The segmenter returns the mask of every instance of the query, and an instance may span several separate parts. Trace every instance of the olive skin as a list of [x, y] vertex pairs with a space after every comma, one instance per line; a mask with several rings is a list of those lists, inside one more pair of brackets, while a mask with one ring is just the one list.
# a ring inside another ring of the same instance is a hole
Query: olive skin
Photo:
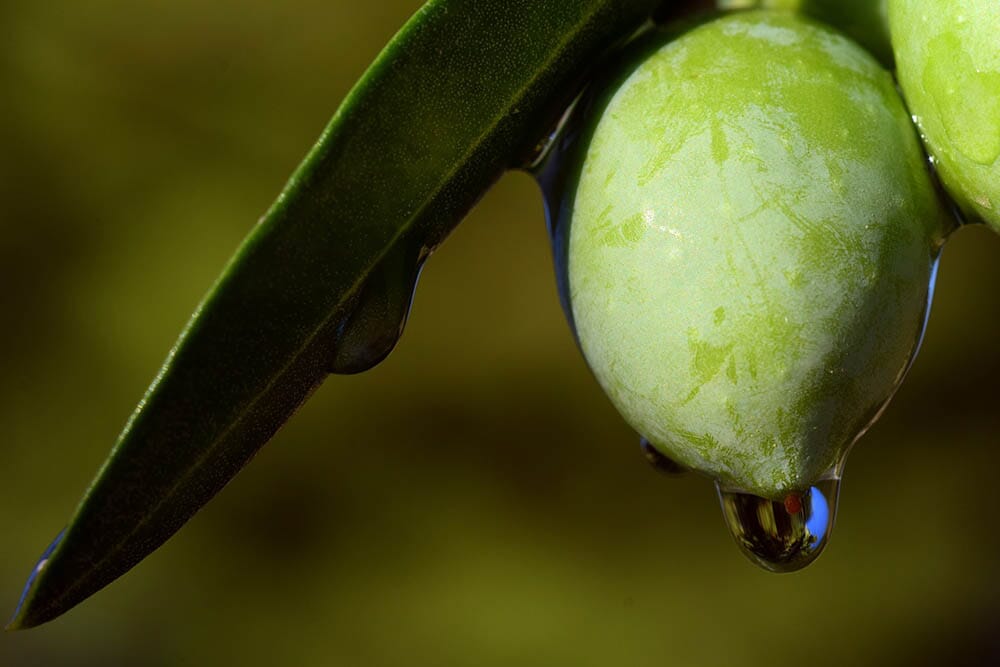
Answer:
[[659, 44], [646, 44], [605, 80], [612, 82], [579, 122], [569, 184], [562, 189], [556, 258], [563, 256], [570, 315], [581, 349], [601, 386], [629, 424], [668, 457], [734, 488], [774, 499], [809, 486], [838, 467], [852, 443], [877, 416], [902, 379], [922, 335], [937, 255], [952, 222], [937, 197], [918, 139], [889, 74], [858, 45], [823, 26], [794, 14], [753, 11], [726, 15]]
[[1000, 232], [1000, 2], [992, 0], [889, 0], [890, 26], [900, 85], [928, 151], [934, 159], [941, 181], [969, 221], [983, 221]]
[[753, 8], [771, 9], [798, 12], [827, 24], [855, 40], [887, 67], [893, 67], [893, 58], [888, 23], [887, 0], [717, 0], [718, 7], [725, 10]]

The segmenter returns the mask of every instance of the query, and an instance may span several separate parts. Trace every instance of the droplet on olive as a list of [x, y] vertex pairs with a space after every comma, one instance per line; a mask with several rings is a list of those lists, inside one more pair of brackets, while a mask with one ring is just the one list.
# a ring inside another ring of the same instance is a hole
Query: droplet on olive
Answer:
[[888, 72], [857, 44], [828, 28], [794, 14], [753, 11], [725, 15], [671, 40], [640, 45], [603, 80], [607, 87], [584, 102], [561, 167], [563, 177], [554, 203], [556, 256], [577, 339], [599, 383], [629, 424], [667, 458], [716, 478], [724, 486], [778, 501], [804, 492], [839, 466], [853, 442], [874, 420], [898, 386], [916, 350], [924, 328], [938, 252], [953, 223], [936, 193], [917, 135]]

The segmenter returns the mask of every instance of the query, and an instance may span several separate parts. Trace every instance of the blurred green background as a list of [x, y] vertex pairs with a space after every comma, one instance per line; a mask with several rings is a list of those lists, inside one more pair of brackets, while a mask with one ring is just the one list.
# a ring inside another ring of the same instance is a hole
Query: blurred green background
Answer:
[[[997, 664], [1000, 659], [996, 472], [1000, 457], [995, 391], [1000, 367], [1000, 239], [980, 228], [961, 229], [944, 253], [935, 306], [921, 357], [884, 417], [858, 445], [847, 468], [838, 526], [825, 556], [802, 573], [778, 576], [759, 571], [738, 553], [724, 527], [710, 481], [699, 476], [665, 479], [646, 466], [634, 436], [600, 392], [576, 350], [558, 305], [539, 195], [529, 177], [515, 173], [501, 181], [426, 266], [404, 340], [384, 364], [361, 376], [331, 378], [241, 475], [170, 542], [121, 580], [65, 616], [39, 629], [0, 636], [0, 666], [228, 665], [475, 665], [480, 666]], [[68, 516], [192, 310], [247, 230], [273, 199], [354, 80], [420, 2], [117, 0], [37, 2], [0, 2], [0, 318], [0, 608], [12, 611], [29, 568]]]

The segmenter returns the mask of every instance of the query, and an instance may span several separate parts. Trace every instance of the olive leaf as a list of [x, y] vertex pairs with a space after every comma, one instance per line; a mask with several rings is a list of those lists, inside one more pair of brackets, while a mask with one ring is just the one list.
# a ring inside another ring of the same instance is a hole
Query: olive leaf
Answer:
[[69, 524], [36, 565], [9, 629], [35, 626], [60, 615], [127, 571], [169, 538], [246, 464], [330, 372], [359, 372], [377, 363], [390, 351], [400, 333], [420, 265], [505, 169], [520, 162], [542, 138], [599, 56], [640, 26], [662, 0], [431, 0], [402, 28], [350, 93], [277, 200], [248, 236], [190, 321], [128, 423]]

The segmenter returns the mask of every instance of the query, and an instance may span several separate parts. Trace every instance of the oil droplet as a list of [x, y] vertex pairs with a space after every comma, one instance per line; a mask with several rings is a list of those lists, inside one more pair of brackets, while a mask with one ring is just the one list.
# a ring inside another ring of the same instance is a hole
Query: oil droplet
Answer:
[[728, 489], [717, 482], [717, 488], [726, 524], [742, 552], [757, 565], [771, 572], [782, 573], [796, 571], [812, 563], [826, 546], [835, 520], [840, 484], [839, 478], [830, 475], [804, 491], [791, 492], [779, 500], [764, 498], [741, 491]]
[[575, 336], [575, 329], [569, 297], [568, 282], [568, 244], [573, 194], [570, 190], [574, 181], [578, 178], [582, 160], [576, 153], [582, 149], [580, 138], [583, 117], [587, 114], [591, 101], [590, 96], [586, 90], [565, 112], [540, 157], [530, 165], [529, 172], [535, 179], [542, 193], [546, 223], [552, 248], [558, 293], [564, 313]]
[[654, 469], [663, 474], [670, 475], [678, 475], [687, 472], [687, 469], [657, 450], [646, 438], [642, 437], [640, 440], [640, 446], [646, 459]]
[[580, 98], [579, 93], [563, 110], [560, 115], [547, 134], [537, 143], [526, 157], [514, 166], [537, 176], [544, 170], [552, 151], [560, 142], [563, 135], [563, 131], [570, 119], [574, 117], [574, 110]]
[[384, 258], [364, 283], [350, 313], [341, 324], [336, 336], [334, 357], [330, 364], [330, 373], [351, 374], [368, 370], [383, 360], [391, 351], [401, 336], [411, 305], [421, 268], [429, 253], [424, 247], [402, 243]]

